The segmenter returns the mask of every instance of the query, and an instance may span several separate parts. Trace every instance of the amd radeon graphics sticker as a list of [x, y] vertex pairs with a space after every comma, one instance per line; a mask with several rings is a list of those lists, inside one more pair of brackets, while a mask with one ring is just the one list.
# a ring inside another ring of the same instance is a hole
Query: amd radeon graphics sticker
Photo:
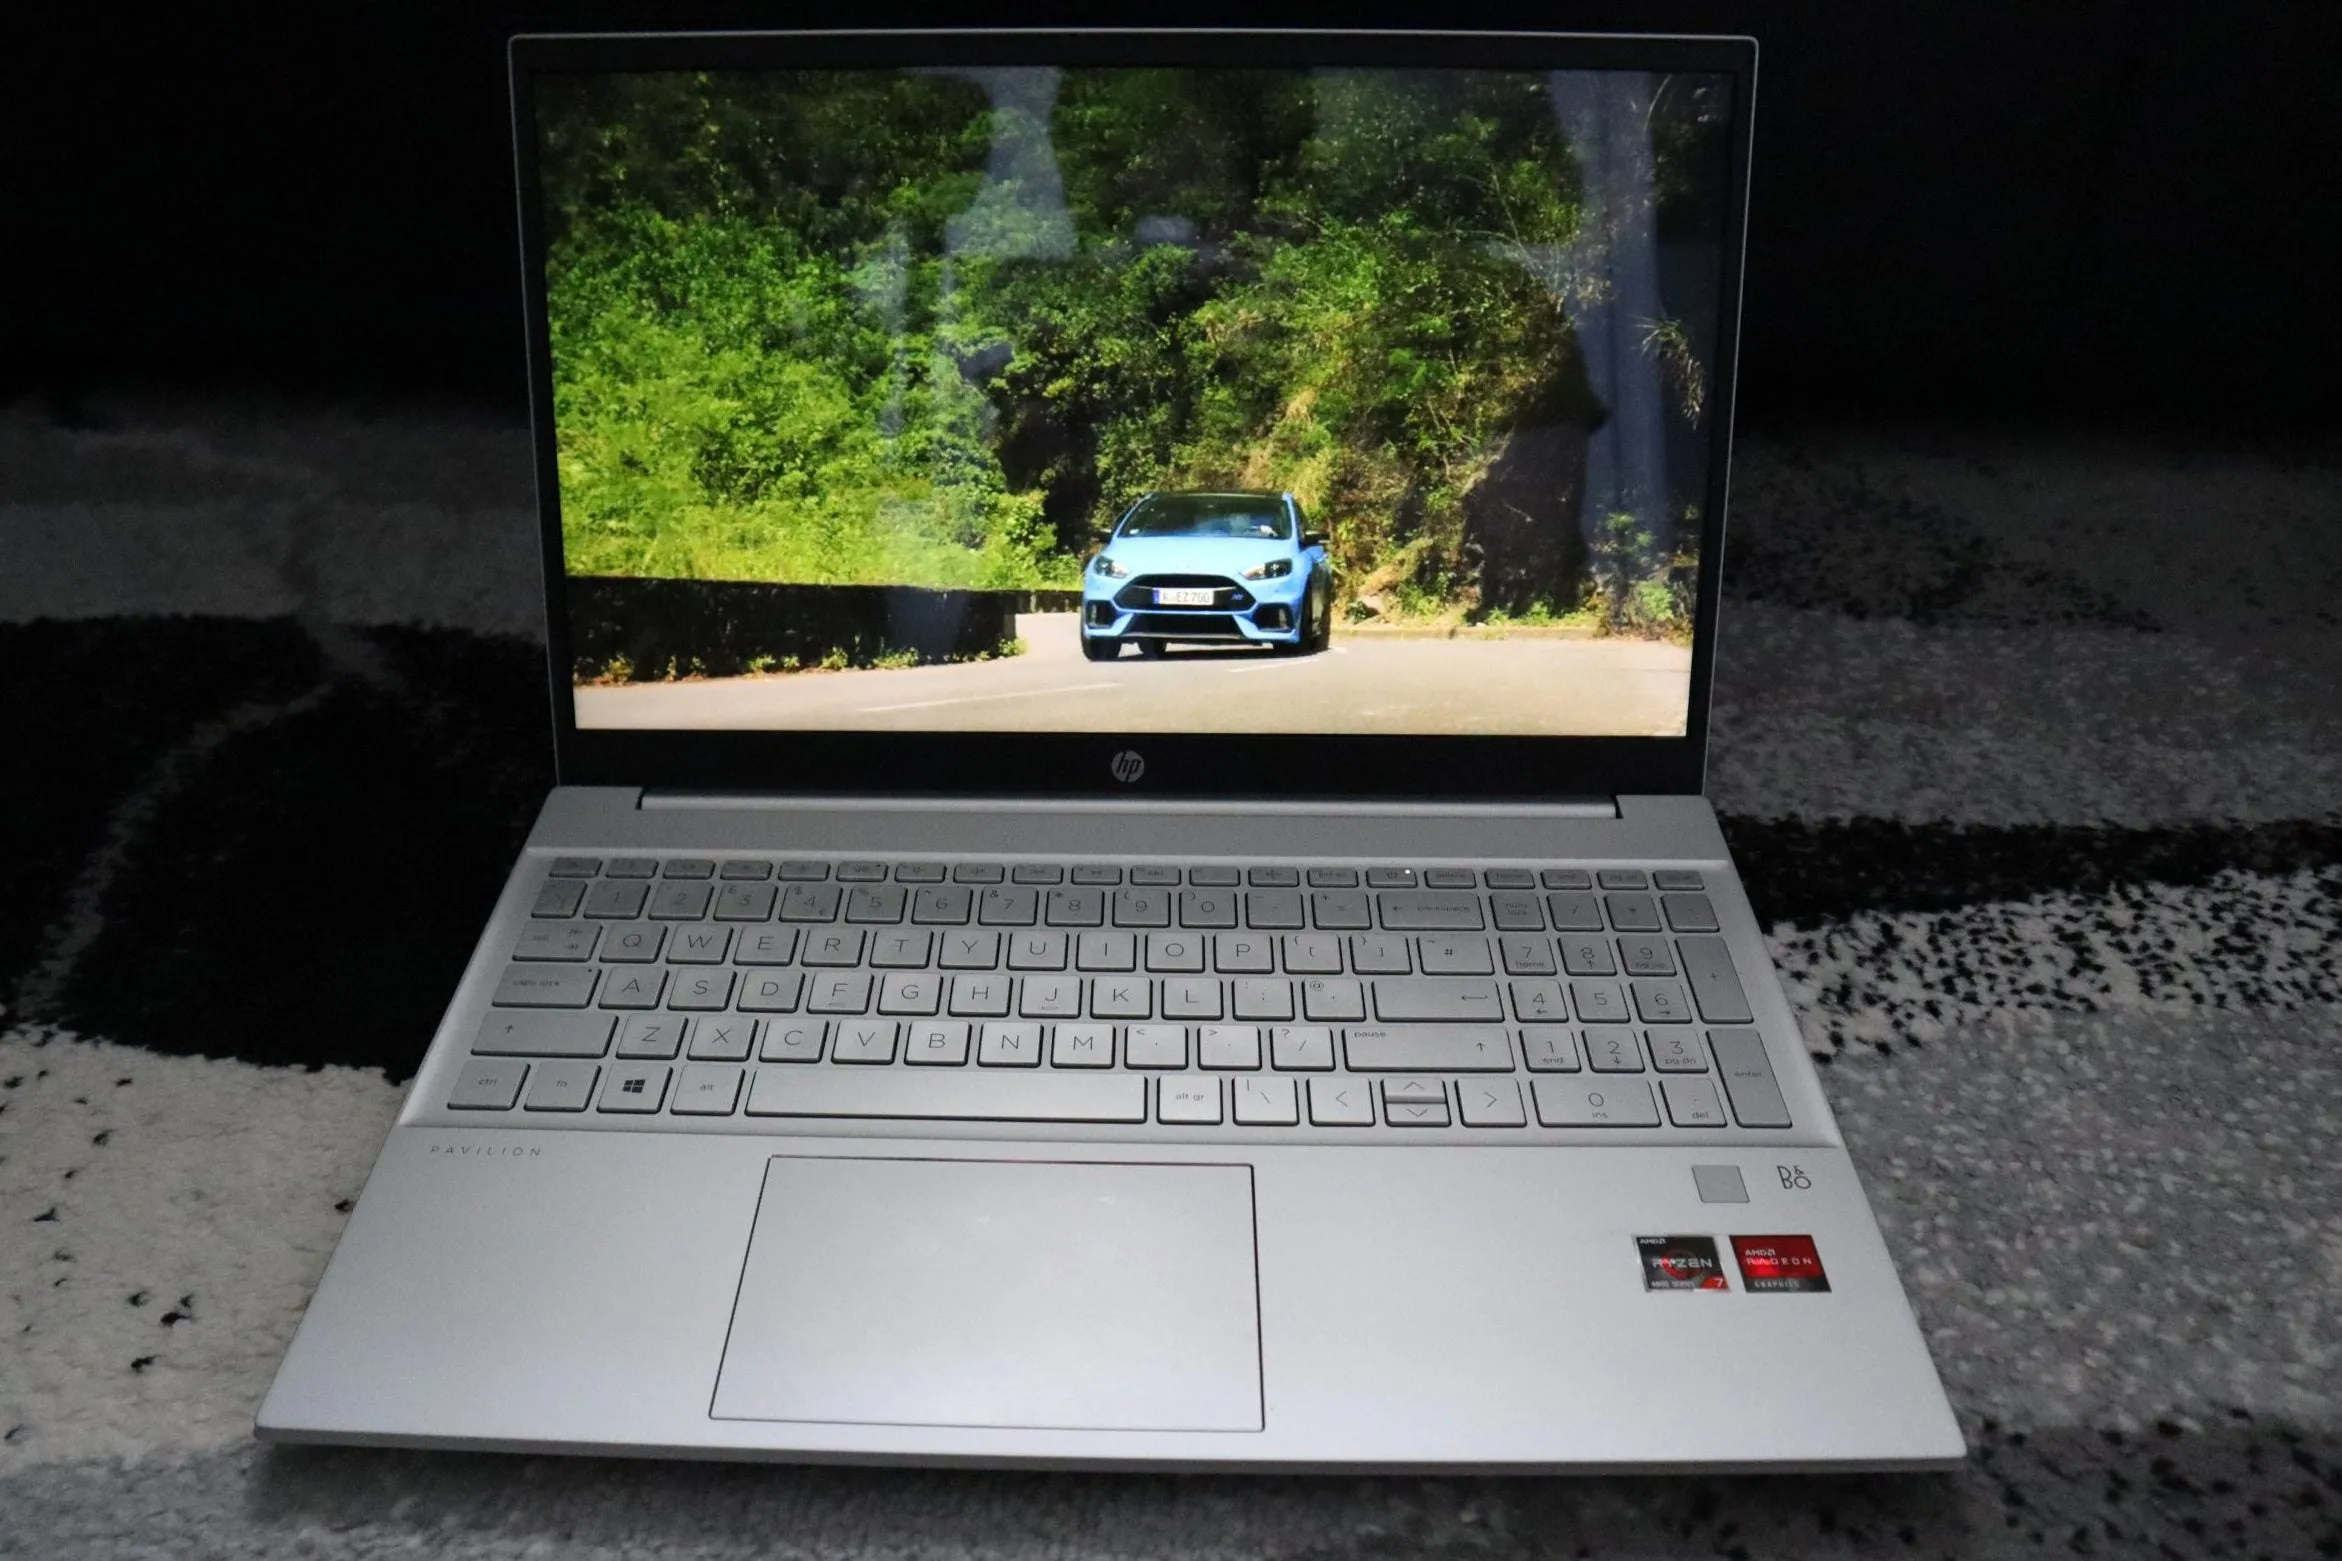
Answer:
[[1636, 1236], [1646, 1290], [1689, 1290], [1728, 1291], [1730, 1287], [1721, 1266], [1718, 1249], [1712, 1237], [1695, 1235]]
[[1776, 1292], [1828, 1292], [1831, 1288], [1812, 1237], [1801, 1235], [1732, 1236], [1731, 1240], [1747, 1291], [1751, 1293]]

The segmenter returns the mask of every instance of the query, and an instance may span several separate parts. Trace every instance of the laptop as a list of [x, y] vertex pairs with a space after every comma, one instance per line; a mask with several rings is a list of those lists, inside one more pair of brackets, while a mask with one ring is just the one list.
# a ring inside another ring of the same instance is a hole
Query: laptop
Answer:
[[1956, 1464], [1965, 1447], [1701, 787], [1717, 616], [1756, 45], [1743, 38], [1015, 31], [517, 38], [509, 51], [559, 773], [257, 1418], [267, 1440], [734, 1459], [1299, 1470], [1924, 1469]]

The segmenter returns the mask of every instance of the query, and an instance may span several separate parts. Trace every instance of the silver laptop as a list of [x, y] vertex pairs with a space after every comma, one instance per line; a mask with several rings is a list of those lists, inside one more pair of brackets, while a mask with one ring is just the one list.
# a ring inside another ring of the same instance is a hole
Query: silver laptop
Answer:
[[559, 774], [257, 1419], [271, 1440], [731, 1458], [1300, 1469], [1932, 1468], [1964, 1446], [1700, 785], [1717, 613], [1755, 47], [1744, 38], [1031, 32], [519, 38], [510, 49]]

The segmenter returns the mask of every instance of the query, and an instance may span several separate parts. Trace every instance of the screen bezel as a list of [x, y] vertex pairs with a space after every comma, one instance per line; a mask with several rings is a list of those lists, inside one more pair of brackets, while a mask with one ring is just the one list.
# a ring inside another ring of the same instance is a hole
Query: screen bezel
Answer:
[[[1698, 793], [1703, 785], [1732, 437], [1757, 43], [1751, 38], [1518, 33], [1007, 29], [901, 32], [524, 35], [510, 40], [509, 55], [536, 487], [541, 527], [557, 775], [562, 783], [699, 791], [837, 794], [1152, 794], [1285, 797], [1572, 797]], [[533, 81], [549, 74], [1040, 63], [1068, 66], [1390, 66], [1533, 70], [1610, 68], [1729, 75], [1733, 84], [1712, 419], [1685, 736], [1677, 737], [1457, 736], [1402, 734], [908, 732], [579, 728], [571, 680], [570, 627], [557, 472]]]

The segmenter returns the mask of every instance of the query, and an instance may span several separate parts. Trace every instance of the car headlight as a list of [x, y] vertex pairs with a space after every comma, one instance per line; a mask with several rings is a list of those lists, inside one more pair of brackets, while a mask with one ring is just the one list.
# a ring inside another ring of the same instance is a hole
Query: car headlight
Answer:
[[1288, 577], [1292, 570], [1292, 560], [1288, 558], [1276, 558], [1243, 570], [1242, 577], [1249, 580], [1258, 580]]
[[1100, 553], [1093, 562], [1093, 570], [1102, 577], [1113, 579], [1128, 578], [1129, 570], [1106, 554]]

